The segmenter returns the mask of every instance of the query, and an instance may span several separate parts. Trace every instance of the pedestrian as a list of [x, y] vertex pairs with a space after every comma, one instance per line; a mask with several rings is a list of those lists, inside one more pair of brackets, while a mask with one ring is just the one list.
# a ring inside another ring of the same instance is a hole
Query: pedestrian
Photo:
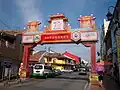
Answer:
[[98, 65], [96, 65], [96, 71], [98, 75], [99, 86], [101, 87], [103, 83], [103, 79], [104, 71], [104, 66], [99, 64], [100, 63], [100, 59], [98, 62], [97, 60]]

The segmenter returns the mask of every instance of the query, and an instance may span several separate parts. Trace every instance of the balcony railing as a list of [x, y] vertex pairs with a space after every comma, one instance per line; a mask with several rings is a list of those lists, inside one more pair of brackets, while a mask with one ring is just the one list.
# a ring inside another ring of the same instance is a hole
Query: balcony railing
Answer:
[[6, 48], [4, 47], [9, 48], [15, 49], [15, 43], [13, 43], [13, 44], [9, 42], [2, 39], [1, 41], [0, 39], [0, 48]]
[[14, 59], [18, 58], [16, 57], [17, 55], [15, 54], [17, 54], [15, 50], [17, 50], [15, 48], [15, 44], [13, 44], [9, 42], [2, 39], [0, 41], [0, 52], [1, 56], [10, 58]]

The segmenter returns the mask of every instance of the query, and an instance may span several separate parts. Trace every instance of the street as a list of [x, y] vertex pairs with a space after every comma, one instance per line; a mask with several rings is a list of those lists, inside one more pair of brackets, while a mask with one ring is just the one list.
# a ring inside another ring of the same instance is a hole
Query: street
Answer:
[[64, 74], [55, 78], [42, 79], [38, 79], [25, 83], [16, 85], [12, 85], [9, 87], [4, 87], [4, 86], [2, 87], [1, 85], [0, 90], [84, 90], [87, 84], [87, 82], [88, 76], [86, 76], [78, 75], [78, 73], [74, 73], [68, 74], [69, 73], [65, 74]]

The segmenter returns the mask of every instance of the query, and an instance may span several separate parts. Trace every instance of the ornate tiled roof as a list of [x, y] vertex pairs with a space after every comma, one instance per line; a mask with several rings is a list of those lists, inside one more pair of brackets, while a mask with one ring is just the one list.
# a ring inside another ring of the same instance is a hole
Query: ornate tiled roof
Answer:
[[14, 35], [23, 34], [21, 33], [27, 31], [25, 30], [0, 30], [0, 32], [3, 32], [7, 34]]
[[[34, 54], [35, 54], [30, 56], [30, 61], [39, 61], [40, 58], [42, 54], [44, 57], [52, 57], [52, 58], [66, 58], [66, 57], [59, 53], [56, 53], [56, 52], [55, 53], [49, 53], [45, 51], [40, 51]], [[43, 53], [45, 53], [44, 56]], [[46, 53], [45, 53], [46, 52]]]
[[60, 53], [47, 53], [43, 56], [46, 57], [60, 58], [67, 58], [65, 56]]
[[40, 51], [34, 54], [35, 55], [30, 55], [30, 61], [37, 61], [38, 62], [42, 54], [46, 52], [44, 51]]

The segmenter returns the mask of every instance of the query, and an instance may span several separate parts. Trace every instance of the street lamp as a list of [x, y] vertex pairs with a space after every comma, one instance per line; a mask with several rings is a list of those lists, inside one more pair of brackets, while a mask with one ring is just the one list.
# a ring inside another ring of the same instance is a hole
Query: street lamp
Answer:
[[110, 6], [108, 9], [108, 12], [106, 16], [107, 16], [108, 21], [112, 20], [113, 16], [113, 13], [110, 12], [110, 8], [114, 8], [115, 10], [115, 7], [114, 6]]

